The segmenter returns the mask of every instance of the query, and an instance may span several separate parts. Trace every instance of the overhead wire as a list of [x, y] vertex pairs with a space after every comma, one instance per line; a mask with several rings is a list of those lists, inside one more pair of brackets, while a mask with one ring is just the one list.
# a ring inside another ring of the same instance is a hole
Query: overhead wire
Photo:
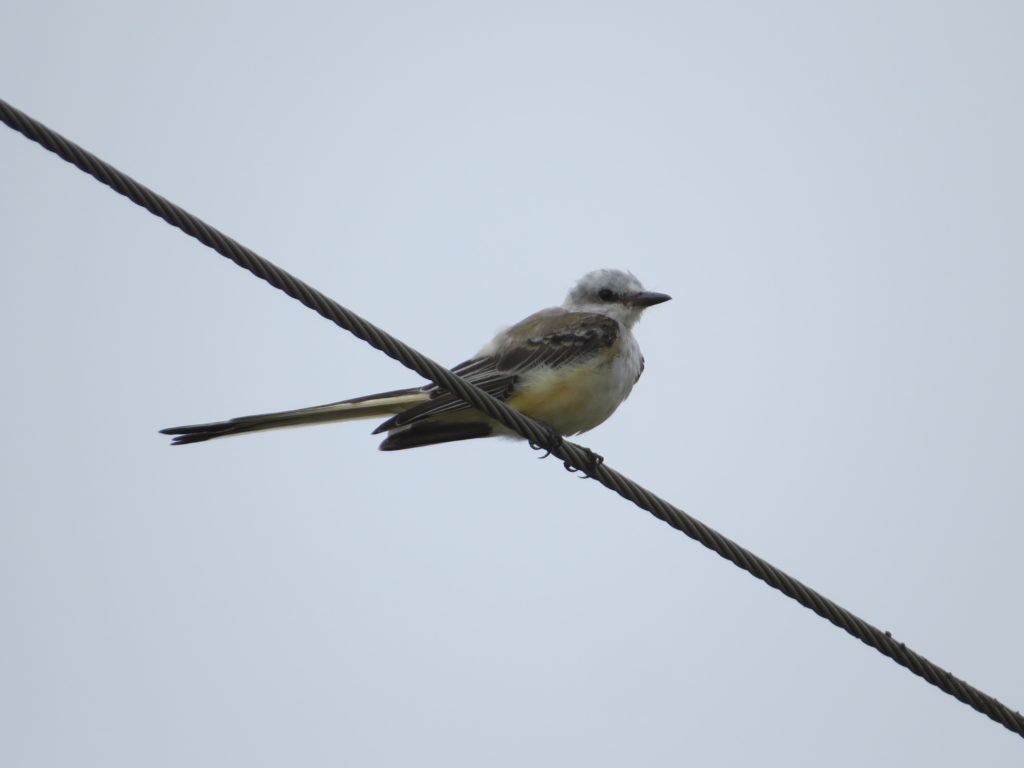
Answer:
[[582, 469], [585, 474], [809, 609], [948, 694], [1024, 738], [1024, 716], [906, 646], [891, 635], [869, 623], [618, 472], [586, 448], [557, 436], [547, 425], [523, 415], [346, 308], [177, 205], [163, 197], [0, 98], [0, 120], [19, 133], [37, 143], [134, 202], [381, 351], [523, 436], [535, 448], [542, 448], [563, 461], [567, 469]]

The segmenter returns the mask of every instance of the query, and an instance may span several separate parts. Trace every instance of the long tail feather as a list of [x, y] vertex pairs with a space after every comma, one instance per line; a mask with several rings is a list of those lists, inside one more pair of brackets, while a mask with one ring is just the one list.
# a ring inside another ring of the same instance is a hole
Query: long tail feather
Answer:
[[174, 435], [173, 445], [189, 444], [242, 433], [339, 421], [391, 416], [426, 400], [429, 396], [420, 389], [407, 389], [367, 396], [325, 405], [294, 410], [240, 417], [224, 421], [173, 427], [160, 430], [161, 434]]

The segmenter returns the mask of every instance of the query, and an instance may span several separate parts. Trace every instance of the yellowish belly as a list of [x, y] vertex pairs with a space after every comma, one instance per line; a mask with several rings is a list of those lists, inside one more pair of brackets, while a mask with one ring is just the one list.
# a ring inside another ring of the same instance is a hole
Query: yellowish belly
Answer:
[[608, 418], [629, 391], [620, 392], [616, 382], [612, 381], [607, 366], [586, 366], [572, 371], [554, 370], [536, 373], [531, 382], [509, 398], [508, 404], [529, 416], [546, 422], [563, 435], [572, 435], [592, 429]]

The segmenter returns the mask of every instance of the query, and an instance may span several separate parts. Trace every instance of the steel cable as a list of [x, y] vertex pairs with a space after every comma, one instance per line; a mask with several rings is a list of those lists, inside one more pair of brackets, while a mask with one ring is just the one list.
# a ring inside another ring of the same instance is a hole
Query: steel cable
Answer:
[[533, 447], [543, 448], [564, 461], [567, 468], [583, 468], [588, 475], [674, 528], [682, 532], [952, 696], [1024, 738], [1024, 716], [948, 672], [885, 633], [606, 465], [587, 449], [554, 436], [546, 425], [524, 416], [301, 281], [87, 151], [0, 99], [0, 120], [165, 221], [178, 228], [346, 330], [525, 437]]

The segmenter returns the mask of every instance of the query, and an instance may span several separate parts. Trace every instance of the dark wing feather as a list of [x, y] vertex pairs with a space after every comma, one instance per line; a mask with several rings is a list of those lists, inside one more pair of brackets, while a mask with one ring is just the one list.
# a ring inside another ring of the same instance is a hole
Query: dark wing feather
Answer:
[[[431, 396], [429, 400], [406, 410], [389, 419], [377, 427], [372, 433], [376, 434], [420, 421], [428, 418], [469, 409], [468, 405], [461, 399], [434, 385], [424, 388]], [[468, 361], [461, 366], [470, 363], [478, 363], [482, 364], [478, 371], [468, 375], [459, 370], [460, 365], [451, 370], [500, 400], [505, 400], [512, 392], [517, 376], [496, 371], [492, 366], [492, 358], [487, 357]]]
[[[451, 370], [499, 399], [504, 400], [510, 396], [521, 373], [540, 367], [557, 368], [567, 364], [581, 363], [614, 344], [619, 335], [619, 322], [606, 316], [592, 313], [572, 313], [561, 310], [545, 310], [527, 318], [506, 332], [504, 343], [490, 355], [469, 359]], [[381, 424], [373, 433], [388, 431], [426, 419], [470, 409], [466, 402], [431, 384], [423, 389], [431, 393], [431, 399], [399, 414]]]

